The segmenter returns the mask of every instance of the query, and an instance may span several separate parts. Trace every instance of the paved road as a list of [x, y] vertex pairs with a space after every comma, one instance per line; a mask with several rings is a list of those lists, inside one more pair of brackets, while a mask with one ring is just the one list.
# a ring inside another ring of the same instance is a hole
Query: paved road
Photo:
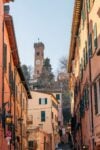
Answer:
[[63, 150], [71, 150], [70, 146], [67, 144], [65, 146], [64, 144]]
[[62, 144], [64, 145], [60, 145], [58, 149], [59, 150], [72, 150], [68, 144]]

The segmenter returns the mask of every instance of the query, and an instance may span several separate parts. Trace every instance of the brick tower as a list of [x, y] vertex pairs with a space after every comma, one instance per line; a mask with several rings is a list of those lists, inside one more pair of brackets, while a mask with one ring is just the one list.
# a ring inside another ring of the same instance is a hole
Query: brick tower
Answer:
[[44, 58], [44, 44], [41, 42], [37, 42], [39, 43], [34, 43], [35, 55], [34, 68], [34, 77], [32, 77], [36, 80], [40, 75], [42, 71], [43, 64]]

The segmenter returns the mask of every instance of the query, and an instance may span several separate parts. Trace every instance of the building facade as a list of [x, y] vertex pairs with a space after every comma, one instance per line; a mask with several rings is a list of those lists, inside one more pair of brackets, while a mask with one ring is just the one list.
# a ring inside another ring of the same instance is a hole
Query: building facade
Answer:
[[[31, 92], [32, 96], [32, 98], [33, 99], [29, 100], [28, 107], [28, 118], [29, 116], [28, 120], [29, 124], [28, 126], [28, 130], [36, 129], [37, 127], [39, 128], [46, 133], [50, 135], [51, 135], [52, 141], [52, 150], [54, 150], [54, 145], [56, 141], [55, 141], [57, 136], [58, 124], [58, 102], [54, 96], [52, 94], [44, 92], [39, 92], [33, 91]], [[31, 134], [29, 137], [30, 138]], [[34, 139], [33, 140], [34, 142]]]
[[72, 29], [71, 40], [69, 58], [68, 70], [70, 74], [70, 82], [72, 109], [72, 116], [73, 114], [72, 123], [72, 131], [74, 139], [74, 143], [77, 148], [77, 149], [81, 149], [84, 147], [90, 150], [99, 150], [100, 148], [100, 123], [99, 112], [100, 102], [99, 104], [100, 86], [99, 82], [100, 76], [100, 64], [99, 66], [100, 58], [100, 26], [100, 1], [98, 0], [85, 0], [83, 1], [79, 0], [75, 0], [75, 3], [73, 16]]
[[[27, 116], [27, 107], [28, 99], [31, 98], [30, 92], [27, 85], [21, 69], [20, 63], [17, 46], [15, 34], [14, 29], [13, 20], [11, 16], [10, 14], [9, 16], [9, 6], [6, 5], [4, 8], [3, 4], [4, 3], [0, 1], [0, 8], [1, 8], [2, 5], [2, 9], [0, 11], [4, 9], [5, 10], [0, 17], [2, 16], [2, 18], [0, 21], [1, 27], [0, 25], [0, 30], [2, 31], [0, 35], [0, 43], [1, 41], [0, 48], [0, 97], [0, 148], [1, 150], [16, 149], [20, 150], [18, 149], [24, 150], [27, 146], [27, 134], [26, 136], [27, 130], [27, 124], [26, 120]], [[23, 131], [23, 127], [25, 127], [24, 129]]]

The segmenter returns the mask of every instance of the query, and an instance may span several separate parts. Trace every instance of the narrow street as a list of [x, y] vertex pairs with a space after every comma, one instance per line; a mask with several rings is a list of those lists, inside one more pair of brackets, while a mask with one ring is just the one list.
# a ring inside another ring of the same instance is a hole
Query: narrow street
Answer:
[[0, 0], [0, 150], [100, 150], [100, 0], [54, 0], [25, 0]]

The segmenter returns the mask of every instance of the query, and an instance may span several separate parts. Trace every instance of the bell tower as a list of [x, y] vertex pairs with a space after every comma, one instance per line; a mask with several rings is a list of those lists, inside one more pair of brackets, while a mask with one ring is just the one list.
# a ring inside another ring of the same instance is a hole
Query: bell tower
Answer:
[[34, 43], [35, 56], [34, 54], [35, 58], [34, 65], [34, 77], [32, 78], [37, 79], [39, 76], [40, 78], [40, 75], [42, 71], [43, 64], [44, 58], [44, 48], [45, 48], [43, 43], [41, 42], [37, 42], [39, 43]]

